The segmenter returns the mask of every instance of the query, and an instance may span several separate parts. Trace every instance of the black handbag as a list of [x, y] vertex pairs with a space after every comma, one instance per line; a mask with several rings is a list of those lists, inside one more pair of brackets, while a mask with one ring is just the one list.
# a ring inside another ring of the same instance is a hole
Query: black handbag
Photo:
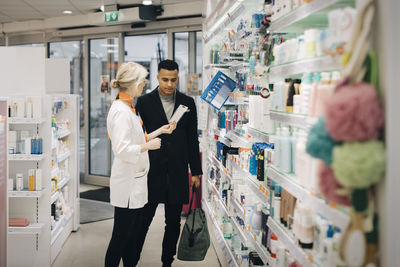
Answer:
[[[189, 213], [182, 231], [180, 241], [178, 247], [177, 259], [184, 261], [202, 261], [205, 257], [207, 252], [210, 245], [210, 239], [205, 213], [201, 208], [191, 209], [194, 195], [199, 193], [197, 193], [195, 186], [193, 186], [192, 191], [192, 196], [190, 202], [189, 209]], [[197, 194], [197, 199], [200, 197]]]

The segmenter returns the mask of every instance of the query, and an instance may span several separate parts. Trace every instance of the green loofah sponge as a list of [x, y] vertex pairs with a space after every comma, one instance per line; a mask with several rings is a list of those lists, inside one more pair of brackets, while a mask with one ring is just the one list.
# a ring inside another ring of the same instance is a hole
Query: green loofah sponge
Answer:
[[385, 163], [386, 157], [384, 145], [381, 141], [373, 140], [374, 141], [345, 143], [342, 145], [336, 146], [333, 151], [333, 157], [332, 168], [339, 183], [346, 187], [359, 189], [366, 188], [378, 182], [385, 175]]

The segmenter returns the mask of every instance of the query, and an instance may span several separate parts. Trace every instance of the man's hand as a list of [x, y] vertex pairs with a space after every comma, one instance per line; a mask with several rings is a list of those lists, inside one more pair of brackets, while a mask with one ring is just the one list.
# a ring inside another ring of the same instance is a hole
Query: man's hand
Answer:
[[199, 175], [195, 176], [192, 176], [191, 181], [191, 186], [195, 185], [196, 188], [199, 188], [200, 184], [200, 182], [201, 176]]

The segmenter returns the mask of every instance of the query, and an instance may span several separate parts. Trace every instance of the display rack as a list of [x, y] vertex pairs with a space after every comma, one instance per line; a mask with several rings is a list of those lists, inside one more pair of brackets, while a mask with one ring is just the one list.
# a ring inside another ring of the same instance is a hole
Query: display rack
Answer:
[[271, 119], [272, 120], [292, 126], [299, 128], [304, 129], [310, 128], [316, 121], [318, 119], [314, 118], [311, 118], [305, 115], [289, 113], [277, 111], [271, 111], [270, 115]]
[[269, 67], [270, 73], [269, 75], [271, 83], [278, 82], [286, 77], [297, 76], [303, 74], [305, 69], [308, 73], [314, 72], [318, 72], [340, 70], [342, 67], [338, 58], [333, 58], [329, 56], [324, 56], [322, 57], [313, 58], [309, 59], [305, 59], [293, 62], [278, 65]]
[[294, 176], [279, 171], [273, 167], [268, 167], [267, 171], [267, 175], [273, 180], [279, 184], [292, 195], [297, 199], [302, 201], [310, 208], [319, 213], [325, 217], [335, 225], [345, 230], [349, 222], [349, 218], [348, 211], [344, 210], [340, 210], [335, 207], [335, 205], [326, 203], [325, 201], [319, 198], [312, 195], [309, 191], [298, 184]]
[[320, 21], [326, 21], [325, 17], [321, 14], [324, 10], [338, 8], [342, 6], [347, 6], [353, 3], [355, 1], [343, 0], [315, 0], [311, 2], [303, 5], [285, 15], [275, 21], [272, 22], [269, 28], [269, 31], [274, 32], [297, 32], [302, 30], [306, 27], [310, 27], [310, 25], [314, 25], [314, 28], [317, 21], [319, 27], [324, 24]]
[[[57, 124], [52, 126], [57, 128], [56, 132], [56, 136], [52, 136], [57, 140], [52, 140], [52, 154], [57, 160], [57, 165], [51, 170], [51, 178], [56, 180], [58, 190], [54, 192], [51, 198], [51, 204], [55, 203], [61, 197], [65, 198], [65, 192], [68, 196], [68, 200], [66, 200], [66, 211], [67, 215], [64, 214], [56, 223], [51, 233], [51, 262], [53, 262], [59, 253], [66, 239], [72, 231], [76, 231], [79, 227], [79, 136], [79, 125], [78, 110], [79, 96], [63, 94], [52, 95], [51, 103], [52, 103], [52, 119]], [[60, 151], [58, 147], [61, 141], [66, 143], [70, 146], [68, 148]], [[70, 128], [62, 128], [58, 129], [59, 124], [65, 124], [67, 121]], [[63, 173], [63, 177], [59, 176]], [[68, 186], [68, 190], [64, 191]]]
[[216, 249], [216, 251], [220, 259], [225, 259], [227, 266], [234, 267], [239, 267], [223, 235], [222, 232], [214, 218], [215, 217], [213, 212], [210, 208], [208, 203], [204, 200], [202, 200], [202, 206], [207, 216], [207, 220], [209, 225], [209, 229], [212, 229], [212, 232], [210, 234], [211, 238]]
[[[51, 231], [51, 204], [53, 200], [51, 194], [51, 178], [57, 174], [58, 169], [51, 169], [51, 158], [53, 147], [51, 129], [51, 107], [53, 103], [49, 94], [50, 79], [55, 87], [70, 88], [69, 60], [65, 59], [62, 63], [62, 68], [58, 69], [52, 65], [50, 69], [55, 72], [50, 76], [47, 72], [48, 64], [52, 63], [52, 59], [45, 59], [45, 48], [19, 47], [0, 47], [0, 57], [5, 60], [1, 62], [6, 66], [0, 76], [5, 83], [1, 87], [1, 97], [7, 100], [6, 108], [17, 103], [18, 109], [17, 115], [9, 113], [7, 108], [6, 114], [0, 114], [7, 116], [6, 131], [6, 137], [9, 141], [15, 139], [15, 133], [10, 140], [10, 131], [17, 131], [17, 139], [26, 141], [37, 136], [42, 138], [42, 154], [24, 154], [29, 143], [25, 143], [25, 149], [22, 149], [24, 143], [17, 140], [17, 150], [13, 140], [11, 148], [9, 142], [5, 150], [7, 157], [7, 168], [0, 168], [7, 171], [5, 177], [14, 179], [14, 188], [1, 195], [6, 197], [6, 221], [10, 218], [24, 218], [29, 221], [29, 225], [25, 227], [11, 227], [6, 223], [7, 256], [3, 257], [2, 243], [0, 246], [0, 263], [1, 267], [5, 258], [7, 262], [6, 266], [50, 267], [65, 240], [72, 230], [63, 231], [52, 246], [51, 241], [53, 237]], [[70, 202], [72, 199], [75, 203], [69, 214], [68, 224], [72, 218], [79, 221], [74, 211], [80, 205], [76, 200], [79, 177], [79, 164], [70, 164], [76, 172], [71, 171], [71, 178], [62, 181], [61, 188], [65, 188], [66, 184], [71, 184]], [[73, 118], [71, 126], [77, 131], [59, 133], [63, 139], [71, 138], [72, 148], [70, 158], [77, 157], [79, 146], [74, 138], [79, 138], [78, 119], [77, 113], [79, 108], [77, 103], [71, 107]], [[36, 170], [41, 168], [41, 190], [33, 191], [28, 191], [28, 170]], [[22, 174], [24, 187], [23, 191], [17, 191], [15, 180], [17, 173]], [[57, 243], [60, 248], [54, 249]], [[24, 139], [22, 139], [22, 131], [24, 131]], [[24, 77], [23, 82], [19, 77]], [[10, 186], [8, 179], [6, 184]]]
[[[226, 131], [225, 129], [215, 129], [217, 125], [223, 125], [218, 114], [208, 113], [214, 115], [208, 126], [208, 135], [202, 138], [202, 148], [207, 156], [203, 163], [208, 161], [215, 166], [231, 185], [238, 179], [239, 186], [231, 186], [233, 191], [245, 184], [249, 190], [242, 189], [245, 193], [255, 195], [258, 203], [262, 203], [266, 209], [270, 209], [271, 194], [276, 195], [266, 178], [270, 178], [294, 197], [325, 218], [333, 225], [345, 230], [350, 220], [347, 209], [333, 205], [314, 195], [310, 191], [297, 183], [290, 174], [286, 174], [271, 166], [269, 161], [264, 169], [264, 181], [259, 181], [255, 175], [251, 175], [249, 171], [240, 166], [237, 157], [233, 160], [226, 158], [228, 170], [214, 154], [215, 145], [210, 143], [215, 139], [224, 145], [230, 147], [251, 148], [255, 142], [264, 142], [270, 145], [276, 140], [274, 131], [266, 133], [242, 124], [239, 130]], [[236, 30], [240, 18], [247, 20], [258, 19], [248, 15], [252, 13], [262, 13], [262, 1], [243, 1], [233, 3], [222, 12], [219, 19], [215, 19], [213, 27], [209, 22], [213, 19], [208, 19], [203, 31], [205, 34], [203, 55], [210, 55], [210, 59], [204, 58], [204, 83], [205, 87], [219, 69], [233, 78], [233, 73], [239, 69], [245, 73], [249, 66], [247, 62], [249, 55], [245, 58], [232, 62], [226, 59], [238, 51], [229, 54], [231, 48], [244, 44], [240, 42], [235, 43], [236, 37], [244, 37], [243, 32], [235, 34], [232, 29]], [[281, 33], [294, 33], [298, 36], [302, 35], [306, 29], [325, 29], [328, 25], [327, 13], [331, 10], [355, 5], [353, 0], [314, 0], [291, 11], [271, 23], [267, 31], [272, 34]], [[266, 88], [270, 85], [282, 81], [286, 78], [299, 78], [305, 73], [335, 71], [343, 69], [338, 57], [322, 56], [288, 62], [260, 67], [263, 71], [262, 84], [262, 88]], [[268, 226], [278, 237], [293, 258], [303, 266], [321, 266], [314, 262], [312, 255], [301, 248], [297, 243], [292, 233], [270, 217], [268, 221]], [[270, 110], [268, 114], [262, 111], [267, 118], [276, 127], [288, 126], [308, 131], [317, 119], [303, 114], [299, 114]], [[244, 243], [249, 242], [264, 263], [274, 266], [275, 262], [253, 233], [248, 229], [243, 229], [233, 217], [231, 221], [233, 227]], [[237, 105], [236, 114], [244, 110], [242, 104], [249, 104], [249, 98], [237, 99], [232, 97], [223, 106]], [[246, 211], [236, 199], [230, 199], [228, 214], [233, 208], [241, 217], [246, 217]], [[218, 199], [214, 208], [223, 210], [226, 217], [221, 197], [213, 184], [209, 181], [203, 185], [208, 187], [213, 194], [218, 194]], [[259, 35], [255, 39], [260, 41], [265, 37], [257, 29], [246, 27], [247, 36]], [[215, 61], [215, 55], [220, 53], [225, 54]], [[255, 42], [245, 39], [244, 41], [256, 46]], [[230, 113], [235, 108], [231, 106], [226, 108]], [[227, 11], [229, 9], [230, 15], [224, 16]], [[245, 149], [242, 155], [247, 156]], [[253, 84], [254, 92], [257, 85]], [[273, 149], [272, 145], [267, 149]], [[207, 205], [208, 211], [211, 206]]]

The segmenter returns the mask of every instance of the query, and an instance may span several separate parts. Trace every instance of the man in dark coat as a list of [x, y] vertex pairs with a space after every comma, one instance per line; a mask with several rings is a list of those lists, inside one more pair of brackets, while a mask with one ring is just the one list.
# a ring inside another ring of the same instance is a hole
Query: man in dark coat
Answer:
[[[161, 135], [162, 145], [160, 150], [149, 151], [150, 165], [148, 176], [148, 203], [144, 208], [143, 228], [139, 240], [138, 250], [140, 255], [146, 235], [159, 203], [165, 203], [165, 231], [162, 246], [162, 259], [163, 266], [170, 266], [176, 253], [176, 247], [180, 232], [180, 225], [182, 205], [189, 202], [189, 186], [195, 185], [197, 188], [200, 184], [200, 178], [202, 174], [198, 136], [196, 107], [193, 98], [177, 91], [179, 68], [177, 63], [171, 60], [164, 60], [158, 64], [158, 78], [159, 86], [155, 90], [139, 98], [135, 107], [142, 120], [147, 132], [151, 132], [168, 123], [175, 110], [181, 105], [187, 106], [190, 110], [184, 114], [177, 124], [175, 131], [170, 135]], [[192, 184], [189, 185], [188, 171], [188, 164], [192, 175]]]

